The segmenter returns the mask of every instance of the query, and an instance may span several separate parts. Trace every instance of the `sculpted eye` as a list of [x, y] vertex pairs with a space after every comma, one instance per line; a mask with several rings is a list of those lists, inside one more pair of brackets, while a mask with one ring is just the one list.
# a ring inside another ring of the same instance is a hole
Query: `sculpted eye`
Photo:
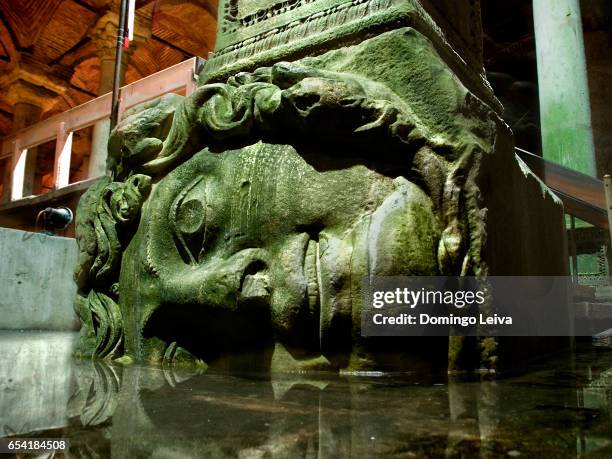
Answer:
[[210, 236], [211, 231], [210, 216], [207, 207], [206, 184], [203, 177], [199, 177], [188, 185], [176, 198], [170, 210], [170, 220], [176, 245], [179, 252], [186, 263], [194, 264], [199, 262], [203, 255], [207, 240]]
[[181, 234], [188, 235], [192, 235], [196, 234], [202, 230], [205, 220], [205, 211], [206, 213], [205, 203], [198, 199], [190, 199], [192, 200], [184, 201], [178, 208], [176, 218], [176, 227]]

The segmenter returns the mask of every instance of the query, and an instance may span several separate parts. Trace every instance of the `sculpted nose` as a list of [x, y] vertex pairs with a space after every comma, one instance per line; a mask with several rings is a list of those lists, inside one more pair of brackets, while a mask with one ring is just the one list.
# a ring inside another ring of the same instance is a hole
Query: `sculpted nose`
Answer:
[[238, 263], [244, 267], [238, 268], [242, 271], [239, 273], [240, 281], [239, 291], [241, 300], [255, 301], [264, 301], [269, 299], [270, 295], [270, 287], [269, 276], [267, 271], [268, 265], [264, 258], [264, 251], [255, 249], [247, 249], [246, 264]]
[[253, 274], [249, 274], [244, 277], [241, 288], [241, 295], [243, 300], [267, 301], [270, 296], [269, 276], [265, 273], [257, 273]]
[[255, 300], [259, 303], [269, 298], [272, 289], [269, 287], [268, 272], [269, 261], [267, 252], [262, 249], [251, 248], [242, 250], [228, 258], [213, 257], [196, 266], [188, 266], [175, 277], [170, 277], [160, 290], [164, 302], [176, 304], [181, 303], [193, 304], [198, 303], [207, 307], [234, 310], [242, 304], [251, 304]]

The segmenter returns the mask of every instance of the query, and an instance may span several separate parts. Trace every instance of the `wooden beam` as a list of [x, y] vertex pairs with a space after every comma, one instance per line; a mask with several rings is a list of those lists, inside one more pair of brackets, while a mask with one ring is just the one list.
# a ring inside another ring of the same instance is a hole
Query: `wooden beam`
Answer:
[[[111, 92], [19, 131], [7, 138], [3, 139], [0, 148], [0, 159], [8, 159], [11, 163], [10, 169], [12, 174], [7, 191], [11, 201], [23, 200], [26, 158], [28, 149], [57, 138], [54, 163], [54, 188], [59, 189], [69, 186], [69, 179], [73, 132], [90, 126], [101, 120], [109, 117], [111, 110]], [[172, 92], [190, 94], [197, 89], [196, 66], [200, 61], [194, 57], [122, 88], [120, 95], [122, 112], [136, 105]]]
[[92, 92], [82, 88], [73, 84], [70, 84], [70, 88], [80, 92], [89, 96], [93, 98], [97, 98], [99, 96], [98, 95]]
[[47, 193], [41, 195], [24, 197], [24, 198], [16, 201], [0, 204], [0, 212], [18, 209], [22, 209], [35, 206], [47, 206], [57, 200], [64, 199], [68, 196], [75, 194], [81, 194], [100, 179], [100, 177], [96, 177], [73, 183], [60, 189], [50, 191]]
[[571, 196], [563, 194], [557, 190], [553, 190], [557, 194], [564, 204], [565, 212], [572, 215], [597, 227], [607, 229], [609, 224], [608, 225], [607, 217], [603, 209], [591, 206], [583, 201], [578, 200]]
[[531, 169], [536, 175], [560, 197], [564, 204], [566, 212], [601, 228], [609, 228], [607, 215], [603, 181], [564, 167], [521, 149], [517, 148], [516, 153]]
[[92, 12], [99, 13], [99, 12], [96, 8], [81, 0], [72, 0], [74, 3]]
[[159, 35], [152, 34], [151, 38], [156, 41], [157, 41], [167, 47], [181, 53], [185, 56], [191, 57], [195, 56], [190, 52], [158, 36]]
[[196, 60], [196, 58], [191, 58], [162, 71], [148, 76], [131, 85], [124, 87], [121, 92], [123, 110], [126, 110], [134, 106], [168, 93], [186, 90], [188, 86], [193, 85]]
[[[76, 131], [91, 125], [100, 120], [108, 117], [110, 113], [110, 93], [73, 108], [67, 111], [53, 116], [43, 121], [32, 126], [19, 131], [8, 139], [20, 139], [20, 145], [24, 148], [29, 148], [55, 139], [57, 132], [57, 128], [60, 123], [64, 122], [67, 130], [72, 131]], [[4, 141], [1, 156], [5, 156], [7, 152], [6, 146]]]
[[156, 0], [137, 0], [136, 3], [136, 9], [138, 9], [142, 8], [147, 5], [151, 3]]

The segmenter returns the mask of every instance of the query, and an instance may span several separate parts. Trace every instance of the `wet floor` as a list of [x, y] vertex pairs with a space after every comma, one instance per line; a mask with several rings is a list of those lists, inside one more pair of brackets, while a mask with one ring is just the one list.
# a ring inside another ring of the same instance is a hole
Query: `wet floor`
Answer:
[[[63, 424], [25, 432], [14, 415], [10, 421], [2, 414], [4, 435], [39, 437], [65, 437], [71, 442], [69, 457], [184, 458], [201, 457], [274, 458], [399, 457], [491, 458], [496, 457], [612, 457], [612, 347], [581, 345], [574, 358], [549, 360], [518, 376], [499, 378], [487, 376], [468, 378], [429, 377], [421, 375], [378, 375], [362, 376], [302, 375], [265, 377], [261, 375], [194, 374], [170, 369], [111, 366], [98, 362], [68, 362], [70, 375]], [[7, 390], [3, 387], [3, 411], [8, 400], [12, 404], [10, 413], [26, 412], [33, 399], [6, 398]], [[58, 397], [56, 390], [48, 397]]]

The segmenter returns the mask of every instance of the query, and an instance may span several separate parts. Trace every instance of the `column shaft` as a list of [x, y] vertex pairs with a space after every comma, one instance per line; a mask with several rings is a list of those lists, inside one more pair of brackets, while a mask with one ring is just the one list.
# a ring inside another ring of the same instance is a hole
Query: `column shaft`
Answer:
[[577, 171], [595, 176], [595, 159], [587, 74], [579, 0], [534, 0], [533, 5], [537, 60], [543, 157], [549, 160]]
[[[92, 135], [92, 142], [88, 173], [88, 177], [97, 177], [105, 174], [106, 170], [107, 147], [110, 131], [110, 118], [98, 122], [94, 127]], [[112, 91], [114, 70], [114, 60], [101, 58], [100, 75], [100, 82], [98, 94], [102, 95]]]

